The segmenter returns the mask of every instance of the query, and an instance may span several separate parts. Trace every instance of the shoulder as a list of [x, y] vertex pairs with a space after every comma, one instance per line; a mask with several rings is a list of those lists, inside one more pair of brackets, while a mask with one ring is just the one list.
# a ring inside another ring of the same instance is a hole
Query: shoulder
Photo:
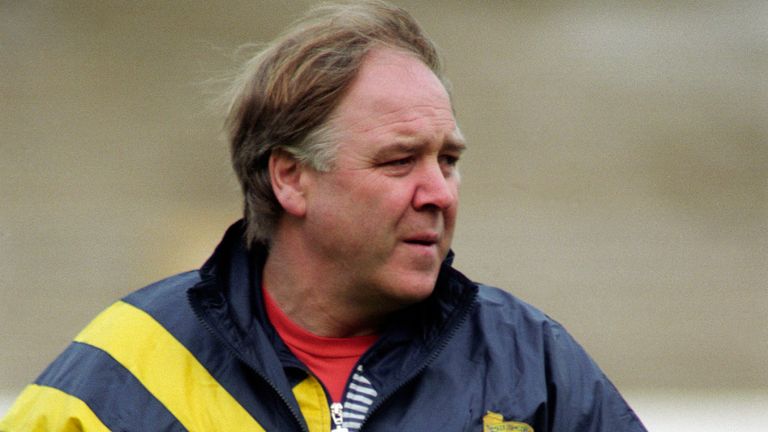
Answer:
[[525, 333], [542, 337], [559, 337], [567, 333], [560, 323], [555, 320], [538, 308], [520, 299], [509, 292], [496, 287], [478, 284], [477, 303], [474, 316], [489, 329], [496, 329], [502, 332], [511, 332], [516, 334]]
[[156, 347], [161, 346], [166, 352], [193, 338], [194, 334], [200, 334], [199, 322], [195, 318], [186, 300], [186, 291], [200, 280], [197, 272], [192, 271], [167, 278], [142, 288], [117, 301], [99, 313], [74, 339], [67, 351], [58, 359], [46, 373], [52, 378], [51, 372], [56, 370], [56, 365], [62, 363], [61, 359], [70, 357], [90, 366], [82, 369], [71, 375], [82, 378], [91, 377], [100, 370], [121, 370], [133, 373], [135, 368], [152, 359], [151, 353], [157, 353]]
[[475, 332], [481, 332], [484, 338], [504, 346], [512, 346], [534, 352], [550, 365], [561, 364], [566, 367], [580, 367], [591, 372], [598, 371], [591, 358], [563, 325], [538, 308], [499, 288], [483, 285], [479, 285], [475, 315]]
[[102, 311], [74, 340], [96, 345], [108, 352], [107, 346], [100, 346], [93, 338], [101, 334], [110, 335], [102, 343], [106, 344], [118, 338], [122, 341], [119, 346], [129, 347], [136, 352], [144, 350], [151, 351], [151, 346], [160, 340], [168, 340], [173, 342], [169, 347], [181, 344], [189, 348], [200, 344], [201, 336], [207, 334], [193, 310], [187, 298], [190, 289], [200, 283], [201, 279], [198, 271], [189, 271], [155, 282], [128, 295]]
[[152, 284], [133, 293], [106, 308], [81, 331], [72, 342], [25, 391], [16, 403], [19, 410], [8, 420], [9, 424], [45, 425], [46, 430], [78, 422], [89, 430], [185, 430], [163, 401], [168, 382], [189, 380], [197, 376], [185, 376], [196, 364], [186, 344], [196, 335], [203, 334], [186, 301], [186, 290], [199, 282], [198, 272], [194, 271], [174, 276]]
[[514, 338], [515, 345], [539, 350], [553, 370], [560, 367], [564, 370], [586, 372], [602, 377], [601, 372], [591, 357], [581, 345], [562, 324], [538, 308], [499, 288], [480, 285], [478, 295], [477, 319], [484, 324], [482, 331], [490, 333], [493, 337], [510, 339]]
[[130, 294], [121, 300], [139, 307], [148, 307], [151, 305], [159, 305], [169, 303], [173, 303], [186, 298], [186, 291], [200, 282], [201, 278], [199, 271], [195, 270], [178, 274], [153, 283], [142, 288]]
[[187, 290], [199, 282], [198, 272], [192, 271], [167, 278], [154, 283], [132, 293], [108, 307], [98, 315], [75, 337], [74, 342], [97, 348], [117, 359], [119, 354], [134, 356], [144, 349], [149, 350], [157, 341], [166, 339], [177, 341], [183, 340], [187, 334], [198, 331], [196, 319], [186, 299]]
[[509, 292], [496, 287], [478, 283], [478, 301], [481, 307], [484, 307], [488, 311], [494, 310], [498, 312], [510, 312], [521, 313], [533, 319], [542, 320], [549, 319], [545, 314], [535, 307], [521, 300]]
[[608, 378], [585, 350], [562, 325], [537, 308], [498, 288], [480, 285], [474, 316], [474, 324], [470, 326], [473, 339], [485, 340], [484, 358], [490, 359], [489, 373], [495, 373], [494, 368], [506, 369], [514, 365], [512, 369], [521, 372], [513, 381], [525, 384], [530, 389], [543, 385], [550, 400], [553, 417], [567, 430], [590, 430], [588, 424], [602, 424], [601, 430], [644, 430], [640, 422]]
[[187, 291], [200, 282], [199, 271], [189, 271], [160, 280], [131, 293], [108, 307], [99, 314], [88, 325], [75, 340], [86, 334], [97, 332], [114, 333], [130, 332], [133, 336], [123, 341], [135, 344], [148, 335], [148, 326], [155, 327], [178, 337], [192, 328], [196, 327], [197, 321], [187, 299]]
[[548, 386], [575, 388], [579, 382], [586, 380], [602, 381], [607, 379], [587, 352], [562, 325], [537, 308], [498, 288], [480, 285], [478, 290], [477, 303], [469, 329], [468, 337], [484, 341], [483, 348], [485, 357], [493, 359], [496, 365], [509, 365], [509, 359], [516, 359], [529, 376], [534, 376], [538, 382], [546, 382]]

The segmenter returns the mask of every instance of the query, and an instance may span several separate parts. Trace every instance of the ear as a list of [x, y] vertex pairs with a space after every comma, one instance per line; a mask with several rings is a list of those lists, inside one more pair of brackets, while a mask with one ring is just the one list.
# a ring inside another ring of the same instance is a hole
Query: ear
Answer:
[[270, 156], [269, 163], [269, 170], [270, 178], [274, 194], [286, 213], [298, 217], [303, 217], [306, 211], [306, 202], [304, 186], [302, 181], [302, 177], [305, 173], [306, 167], [298, 162], [296, 159], [286, 152], [281, 150], [273, 150]]

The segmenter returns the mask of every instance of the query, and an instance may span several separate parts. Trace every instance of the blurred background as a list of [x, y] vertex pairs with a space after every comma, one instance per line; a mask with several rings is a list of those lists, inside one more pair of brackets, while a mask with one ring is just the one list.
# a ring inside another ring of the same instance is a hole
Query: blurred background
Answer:
[[[768, 417], [768, 3], [762, 1], [584, 2], [406, 0], [396, 2], [412, 12], [444, 51], [458, 118], [471, 147], [462, 161], [462, 207], [454, 245], [458, 267], [475, 280], [503, 287], [562, 322], [597, 360], [652, 430], [764, 430]], [[0, 416], [14, 399], [98, 312], [122, 296], [157, 279], [201, 265], [242, 209], [222, 130], [223, 111], [213, 103], [222, 77], [238, 65], [238, 46], [269, 41], [312, 4], [307, 1], [0, 1], [0, 396]]]

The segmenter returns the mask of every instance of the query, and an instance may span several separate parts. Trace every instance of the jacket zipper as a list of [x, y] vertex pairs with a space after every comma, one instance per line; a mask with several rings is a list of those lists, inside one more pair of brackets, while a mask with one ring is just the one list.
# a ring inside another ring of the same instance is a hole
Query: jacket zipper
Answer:
[[331, 415], [334, 427], [330, 432], [348, 432], [348, 429], [343, 426], [343, 404], [336, 402], [330, 405]]
[[204, 327], [228, 348], [235, 356], [252, 370], [275, 391], [282, 401], [288, 408], [297, 424], [299, 425], [302, 432], [309, 432], [302, 419], [295, 411], [285, 396], [270, 379], [263, 374], [241, 355], [238, 350], [234, 347], [223, 337], [214, 330], [202, 316], [198, 309], [188, 297], [188, 301], [195, 315]]
[[371, 407], [368, 413], [363, 420], [358, 430], [362, 431], [366, 422], [381, 405], [398, 391], [417, 377], [434, 361], [445, 348], [463, 323], [468, 319], [469, 313], [472, 307], [475, 307], [475, 300], [478, 292], [474, 292], [468, 302], [465, 303], [464, 310], [461, 311], [461, 317], [452, 327], [449, 332], [443, 339], [437, 349], [432, 350], [432, 354], [428, 358], [409, 378], [401, 382], [393, 389], [388, 393], [377, 399], [375, 404]]

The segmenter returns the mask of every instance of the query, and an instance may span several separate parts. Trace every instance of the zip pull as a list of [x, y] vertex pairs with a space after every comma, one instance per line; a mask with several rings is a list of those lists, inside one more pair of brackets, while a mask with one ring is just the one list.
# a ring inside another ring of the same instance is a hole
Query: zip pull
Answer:
[[332, 420], [334, 424], [334, 428], [330, 432], [348, 432], [347, 428], [343, 427], [343, 405], [340, 403], [332, 403], [330, 406]]

